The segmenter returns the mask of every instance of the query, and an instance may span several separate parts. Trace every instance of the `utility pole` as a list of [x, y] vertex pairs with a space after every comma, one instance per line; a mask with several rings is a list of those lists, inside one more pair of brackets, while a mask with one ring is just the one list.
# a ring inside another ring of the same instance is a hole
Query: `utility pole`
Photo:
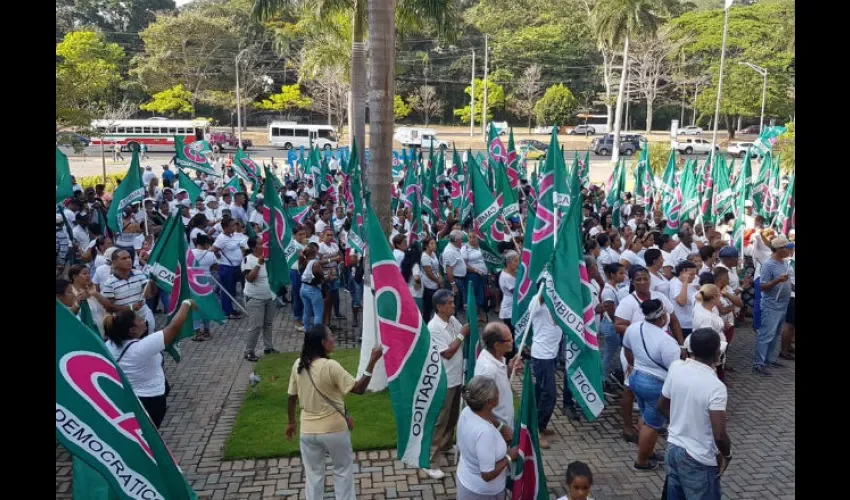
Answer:
[[236, 81], [236, 92], [237, 120], [237, 131], [238, 147], [242, 149], [242, 132], [241, 109], [240, 86], [239, 79], [240, 69], [239, 62], [241, 58], [249, 49], [245, 48], [237, 55], [235, 59]]
[[729, 12], [734, 0], [725, 0], [725, 14], [722, 39], [720, 64], [714, 118], [713, 123], [713, 127], [710, 156], [713, 165], [717, 144], [717, 136], [719, 121], [719, 117], [722, 92], [723, 74], [725, 63], [726, 43], [728, 30]]
[[484, 91], [482, 111], [482, 134], [485, 142], [487, 138], [487, 118], [488, 96], [488, 61], [489, 57], [488, 42], [489, 36], [485, 34], [484, 63]]
[[331, 100], [331, 93], [330, 84], [327, 89], [327, 99], [328, 121], [328, 126], [332, 126], [332, 121]]
[[623, 130], [625, 131], [629, 130], [630, 124], [630, 115], [629, 117], [630, 109], [630, 66], [626, 70], [626, 80], [625, 101], [626, 105], [625, 114], [625, 121], [623, 126]]
[[471, 88], [471, 99], [470, 122], [470, 137], [474, 136], [474, 124], [475, 112], [474, 108], [475, 100], [474, 96], [475, 86], [474, 79], [475, 81], [475, 52], [473, 48], [472, 50]]

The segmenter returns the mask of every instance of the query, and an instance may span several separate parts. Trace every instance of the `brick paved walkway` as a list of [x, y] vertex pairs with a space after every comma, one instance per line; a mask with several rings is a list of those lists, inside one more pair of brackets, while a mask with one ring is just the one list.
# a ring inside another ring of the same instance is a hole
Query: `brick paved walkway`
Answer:
[[[172, 389], [167, 416], [160, 431], [199, 497], [206, 500], [304, 499], [302, 469], [299, 458], [222, 461], [222, 449], [235, 421], [253, 365], [242, 358], [248, 322], [244, 319], [214, 328], [212, 342], [184, 342], [182, 363], [165, 362]], [[745, 327], [738, 330], [728, 360], [737, 371], [727, 376], [730, 398], [729, 427], [735, 458], [722, 480], [724, 499], [795, 499], [795, 365], [775, 370], [773, 379], [756, 378], [748, 371], [754, 332]], [[552, 425], [557, 434], [550, 439], [551, 449], [543, 451], [544, 467], [553, 499], [565, 494], [564, 473], [567, 464], [575, 459], [589, 463], [595, 475], [594, 497], [598, 500], [660, 499], [663, 471], [639, 472], [632, 468], [637, 446], [622, 442], [618, 400], [610, 403], [596, 423], [571, 423], [556, 409]], [[358, 452], [355, 467], [358, 500], [401, 498], [448, 499], [455, 498], [454, 466], [443, 468], [448, 477], [434, 481], [393, 459], [395, 451]], [[302, 344], [292, 325], [289, 307], [279, 312], [275, 326], [275, 347], [282, 351], [299, 351]], [[71, 463], [68, 453], [58, 444], [56, 451], [56, 499], [71, 499]], [[356, 332], [347, 327], [348, 321], [343, 321], [344, 329], [334, 329], [344, 336], [338, 347], [356, 347]], [[333, 497], [329, 474], [325, 497]], [[665, 442], [661, 438], [657, 449], [663, 449]], [[559, 406], [562, 382], [559, 377]]]

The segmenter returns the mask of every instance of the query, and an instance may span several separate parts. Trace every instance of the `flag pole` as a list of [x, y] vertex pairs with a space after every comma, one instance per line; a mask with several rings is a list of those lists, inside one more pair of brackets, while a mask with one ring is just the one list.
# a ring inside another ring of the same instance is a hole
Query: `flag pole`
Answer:
[[219, 288], [224, 294], [228, 296], [231, 300], [244, 314], [249, 315], [247, 311], [237, 299], [230, 294], [211, 273], [207, 275]]
[[[530, 331], [531, 321], [531, 317], [540, 305], [540, 299], [542, 298], [543, 286], [541, 286], [538, 291], [538, 292], [533, 301], [529, 313], [529, 319], [524, 329], [519, 347], [519, 351], [517, 354], [521, 360], [521, 353], [526, 344], [528, 332]], [[509, 378], [509, 383], [512, 383], [515, 372], [515, 365], [511, 367]]]

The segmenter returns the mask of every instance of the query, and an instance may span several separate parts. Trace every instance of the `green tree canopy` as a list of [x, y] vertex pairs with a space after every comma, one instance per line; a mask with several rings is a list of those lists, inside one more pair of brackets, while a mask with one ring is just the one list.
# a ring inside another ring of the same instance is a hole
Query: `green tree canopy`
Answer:
[[396, 120], [404, 119], [410, 114], [412, 110], [411, 106], [404, 102], [401, 97], [397, 94], [395, 94], [394, 99], [393, 112], [394, 110], [394, 116]]
[[553, 125], [563, 125], [567, 123], [571, 120], [573, 112], [578, 104], [576, 99], [570, 90], [562, 84], [558, 84], [552, 86], [547, 89], [543, 97], [535, 104], [534, 109], [539, 124], [546, 126]]
[[[493, 116], [492, 110], [503, 108], [505, 104], [505, 96], [504, 89], [501, 85], [497, 84], [492, 81], [488, 81], [487, 121], [491, 120]], [[474, 124], [480, 124], [482, 115], [484, 94], [484, 83], [483, 79], [475, 79], [475, 101]], [[454, 116], [460, 118], [463, 123], [470, 123], [470, 106], [466, 105], [465, 107], [454, 110]], [[472, 96], [472, 86], [467, 86], [464, 93], [468, 96]]]
[[158, 114], [170, 116], [191, 114], [194, 115], [194, 109], [192, 104], [194, 100], [191, 92], [185, 89], [182, 84], [176, 86], [154, 94], [151, 101], [140, 106], [142, 110], [149, 111]]
[[254, 107], [258, 109], [278, 112], [282, 116], [288, 117], [294, 111], [298, 109], [310, 109], [312, 106], [312, 100], [308, 97], [302, 95], [299, 83], [290, 85], [282, 85], [280, 93], [273, 94], [260, 102], [254, 103]]

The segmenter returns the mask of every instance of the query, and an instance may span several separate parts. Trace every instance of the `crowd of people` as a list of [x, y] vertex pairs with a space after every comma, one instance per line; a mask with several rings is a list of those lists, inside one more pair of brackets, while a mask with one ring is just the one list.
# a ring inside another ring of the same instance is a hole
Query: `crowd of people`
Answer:
[[[165, 415], [168, 390], [160, 353], [183, 325], [191, 300], [159, 331], [153, 313], [166, 308], [171, 298], [145, 274], [147, 260], [166, 219], [179, 212], [196, 267], [217, 278], [221, 306], [229, 321], [250, 321], [243, 359], [255, 362], [261, 333], [264, 354], [275, 353], [273, 327], [276, 314], [292, 314], [297, 332], [304, 336], [304, 348], [290, 376], [288, 437], [295, 437], [295, 404], [301, 405], [300, 442], [308, 499], [323, 498], [325, 453], [333, 460], [336, 498], [354, 498], [350, 421], [342, 403], [345, 393], [362, 394], [381, 351], [375, 350], [363, 378], [357, 381], [332, 359], [335, 326], [346, 321], [356, 325], [362, 316], [364, 259], [347, 244], [353, 216], [332, 192], [318, 192], [310, 179], [295, 178], [293, 169], [283, 169], [281, 196], [285, 207], [310, 207], [293, 232], [299, 257], [291, 269], [289, 289], [271, 290], [261, 244], [263, 199], [257, 186], [234, 193], [222, 186], [235, 174], [224, 164], [225, 181], [198, 172], [192, 180], [203, 195], [193, 200], [167, 164], [159, 175], [144, 167], [145, 199], [124, 209], [121, 234], [106, 232], [106, 214], [111, 198], [104, 185], [84, 189], [74, 182], [74, 196], [56, 211], [57, 298], [78, 314], [84, 301], [109, 347], [157, 427]], [[728, 365], [724, 362], [733, 342], [735, 327], [753, 321], [757, 333], [751, 373], [766, 378], [794, 357], [794, 234], [778, 234], [747, 206], [744, 254], [731, 244], [733, 221], [730, 213], [716, 225], [685, 220], [674, 235], [666, 234], [663, 213], [624, 197], [617, 226], [600, 188], [582, 189], [584, 255], [599, 333], [604, 392], [610, 402], [619, 398], [623, 439], [636, 445], [634, 468], [642, 472], [666, 463], [668, 498], [720, 498], [719, 478], [732, 458], [726, 420]], [[412, 208], [402, 205], [393, 216], [390, 241], [396, 261], [445, 365], [448, 391], [433, 437], [432, 467], [423, 472], [435, 480], [446, 476], [438, 464], [446, 453], [459, 450], [457, 485], [459, 499], [503, 499], [508, 467], [519, 451], [511, 447], [515, 410], [508, 372], [531, 362], [537, 408], [540, 447], [546, 449], [557, 435], [550, 425], [557, 403], [556, 374], [565, 368], [564, 335], [545, 306], [534, 305], [531, 320], [534, 335], [530, 347], [518, 353], [511, 316], [531, 184], [522, 180], [520, 214], [508, 220], [510, 237], [498, 246], [505, 265], [499, 273], [489, 272], [471, 218], [463, 220], [450, 208], [448, 183], [439, 184], [444, 218], [424, 221], [424, 237], [411, 238]], [[463, 384], [463, 348], [471, 327], [463, 322], [468, 288], [472, 288], [483, 347], [470, 382]], [[593, 478], [587, 465], [576, 461], [565, 471], [570, 500], [587, 499]], [[570, 420], [582, 419], [568, 385], [564, 384], [561, 407]], [[212, 339], [209, 321], [195, 320], [195, 342]], [[351, 311], [342, 310], [341, 290], [350, 296]], [[658, 436], [667, 437], [667, 454], [656, 449]]]

